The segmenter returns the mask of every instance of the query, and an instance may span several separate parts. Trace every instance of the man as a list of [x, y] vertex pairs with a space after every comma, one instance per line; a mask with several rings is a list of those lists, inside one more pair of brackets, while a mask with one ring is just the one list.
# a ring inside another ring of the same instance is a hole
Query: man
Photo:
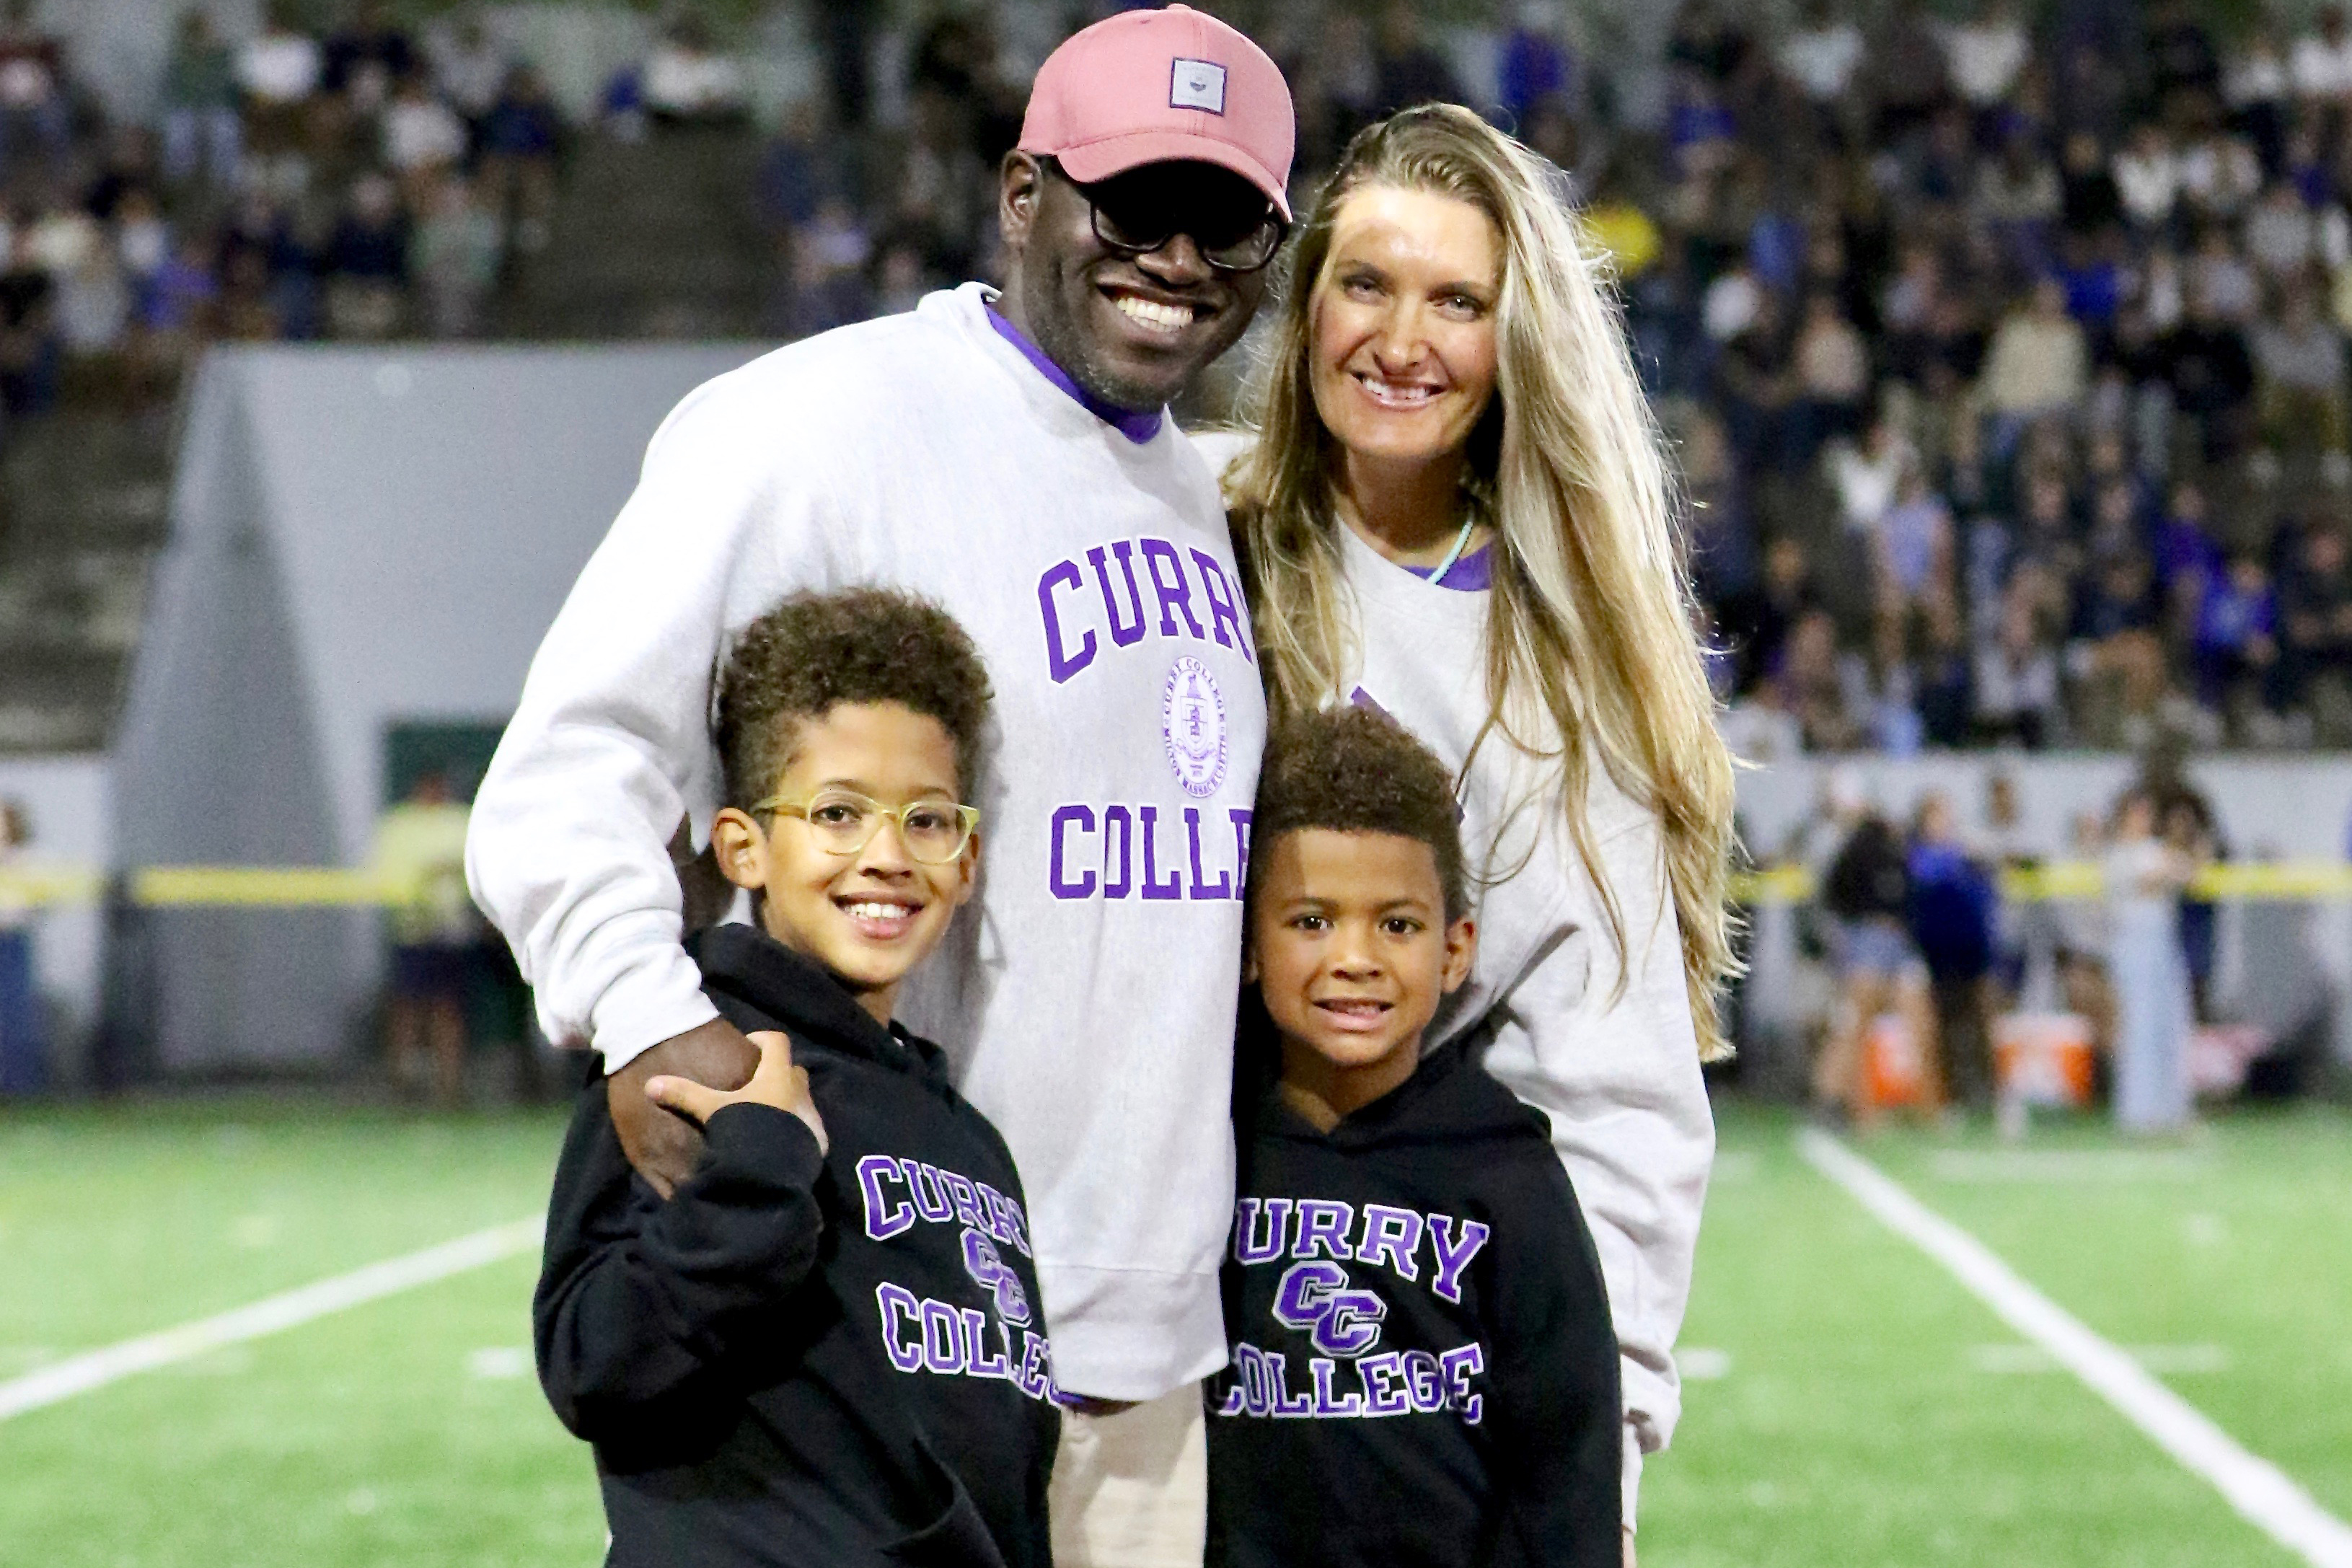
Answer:
[[549, 1035], [602, 1053], [614, 1118], [633, 1162], [665, 1193], [692, 1166], [698, 1138], [642, 1094], [656, 1072], [731, 1088], [748, 1079], [756, 1053], [706, 1002], [680, 942], [682, 893], [665, 848], [686, 817], [706, 834], [718, 776], [704, 734], [710, 668], [729, 636], [791, 591], [877, 582], [935, 598], [976, 638], [997, 691], [996, 753], [976, 795], [986, 847], [979, 909], [905, 1001], [909, 1024], [950, 1047], [963, 1091], [1003, 1131], [1024, 1174], [1061, 1387], [1095, 1404], [1071, 1420], [1055, 1480], [1057, 1553], [1063, 1562], [1198, 1563], [1203, 1507], [1199, 1381], [1225, 1360], [1215, 1279], [1231, 1201], [1230, 1058], [1249, 814], [1265, 720], [1214, 478], [1163, 410], [1167, 399], [1243, 334], [1289, 216], [1284, 192], [1296, 133], [1287, 89], [1265, 53], [1222, 22], [1175, 5], [1115, 16], [1068, 39], [1039, 70], [1019, 146], [1000, 169], [1000, 220], [1011, 272], [1001, 296], [971, 284], [906, 314], [806, 340], [696, 391], [655, 436], [639, 485], [549, 633], [476, 806], [468, 864], [476, 897], [513, 942]]

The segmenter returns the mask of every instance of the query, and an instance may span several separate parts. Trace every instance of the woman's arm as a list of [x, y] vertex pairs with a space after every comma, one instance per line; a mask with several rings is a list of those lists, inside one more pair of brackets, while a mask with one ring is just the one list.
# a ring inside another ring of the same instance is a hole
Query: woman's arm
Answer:
[[1620, 823], [1596, 846], [1622, 916], [1628, 952], [1623, 990], [1617, 989], [1620, 967], [1596, 889], [1570, 856], [1568, 898], [1533, 961], [1489, 1009], [1498, 1033], [1486, 1064], [1496, 1079], [1550, 1120], [1555, 1146], [1573, 1183], [1601, 1259], [1620, 1351], [1624, 1420], [1624, 1520], [1633, 1524], [1642, 1456], [1666, 1447], [1679, 1415], [1679, 1382], [1672, 1352], [1685, 1305], [1715, 1137], [1687, 1000], [1679, 939], [1654, 817], [1639, 814]]

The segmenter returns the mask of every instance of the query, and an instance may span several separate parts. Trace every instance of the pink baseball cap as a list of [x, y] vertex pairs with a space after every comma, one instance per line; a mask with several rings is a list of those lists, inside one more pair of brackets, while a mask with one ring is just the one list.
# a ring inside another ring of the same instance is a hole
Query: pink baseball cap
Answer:
[[1252, 40], [1227, 24], [1181, 4], [1164, 9], [1125, 12], [1095, 24], [1068, 37], [1042, 65], [1035, 79], [1018, 144], [1020, 151], [1055, 157], [1074, 182], [1089, 184], [1147, 163], [1184, 160], [1210, 163], [1239, 174], [1265, 195], [1286, 221], [1291, 217], [1286, 189], [1297, 138], [1291, 96], [1278, 67]]

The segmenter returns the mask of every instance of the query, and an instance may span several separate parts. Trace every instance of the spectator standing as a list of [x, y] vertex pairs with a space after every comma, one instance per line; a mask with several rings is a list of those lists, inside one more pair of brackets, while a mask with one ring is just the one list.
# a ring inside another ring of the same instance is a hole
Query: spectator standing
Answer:
[[475, 135], [502, 91], [513, 62], [508, 50], [493, 38], [478, 16], [464, 15], [453, 26], [444, 25], [427, 33], [425, 49], [435, 91], [459, 114]]
[[2352, 563], [2343, 533], [2332, 526], [2317, 526], [2305, 531], [2297, 558], [2279, 584], [2277, 611], [2280, 626], [2282, 689], [2291, 702], [2308, 713], [2324, 744], [2342, 744], [2352, 738], [2352, 692], [2347, 691], [2347, 672], [2352, 669]]
[[327, 255], [329, 319], [336, 337], [379, 340], [395, 334], [402, 325], [409, 260], [409, 224], [400, 206], [399, 192], [388, 176], [368, 173], [353, 182], [343, 214], [333, 231]]
[[714, 47], [708, 27], [693, 13], [684, 13], [671, 24], [644, 66], [642, 83], [644, 105], [656, 122], [674, 126], [731, 124], [740, 121], [748, 108], [748, 88], [740, 63]]
[[1827, 0], [1803, 0], [1798, 26], [1788, 34], [1775, 50], [1775, 61], [1816, 107], [1825, 127], [1835, 128], [1839, 110], [1865, 56], [1865, 40], [1856, 22]]
[[2082, 329], [2066, 312], [2063, 288], [2056, 279], [2045, 277], [2035, 283], [2029, 303], [2010, 312], [1995, 331], [1983, 372], [1981, 393], [1994, 421], [1993, 448], [1996, 458], [2008, 454], [2029, 422], [2048, 415], [2071, 413], [2087, 386], [2087, 348]]
[[321, 84], [325, 68], [324, 54], [316, 39], [296, 29], [289, 19], [288, 0], [274, 0], [267, 8], [261, 30], [244, 45], [236, 56], [236, 79], [244, 97], [247, 137], [256, 153], [274, 157], [293, 152], [301, 142], [303, 110]]
[[2191, 1022], [2189, 979], [2179, 940], [2179, 896], [2195, 870], [2192, 860], [2161, 837], [2154, 799], [2137, 788], [2123, 798], [2115, 814], [2112, 840], [2103, 863], [2109, 922], [2107, 961], [2116, 1015], [2114, 1073], [2114, 1110], [2118, 1126], [2135, 1133], [2175, 1132], [2186, 1128], [2191, 1112], [2187, 1052]]
[[383, 163], [398, 180], [411, 210], [418, 209], [443, 174], [457, 166], [467, 152], [467, 132], [454, 110], [434, 95], [429, 82], [422, 72], [413, 71], [399, 79], [379, 120]]
[[2060, 673], [2057, 649], [2044, 632], [2035, 584], [2038, 569], [2025, 569], [2015, 574], [2002, 597], [1996, 630], [1976, 657], [1974, 684], [1975, 732], [1980, 741], [1992, 744], [2010, 743], [2038, 751], [2057, 738], [2060, 708]]
[[820, 204], [814, 220], [794, 232], [793, 246], [794, 273], [791, 328], [794, 336], [809, 335], [866, 319], [874, 312], [868, 269], [874, 255], [874, 238], [853, 206], [837, 195]]
[[1909, 889], [1906, 849], [1901, 836], [1881, 813], [1874, 808], [1865, 810], [1832, 861], [1822, 884], [1822, 907], [1834, 922], [1831, 946], [1841, 996], [1815, 1066], [1812, 1086], [1816, 1113], [1863, 1124], [1875, 1118], [1869, 1096], [1867, 1039], [1880, 1016], [1891, 1013], [1902, 1019], [1924, 1061], [1935, 1061], [1934, 1016], [1922, 963], [1908, 934]]
[[2292, 117], [2293, 79], [2287, 57], [2270, 26], [2259, 25], [2224, 71], [2223, 92], [2231, 125], [2254, 145], [2266, 175], [2276, 177], [2283, 166], [2287, 131]]
[[2193, 628], [2210, 587], [2224, 574], [2223, 551], [2211, 533], [2210, 518], [2202, 488], [2186, 479], [2174, 487], [2168, 506], [2154, 531], [2153, 556], [2158, 584], [2165, 601], [2168, 620], [2176, 627], [2185, 625]]
[[197, 6], [182, 15], [162, 86], [163, 173], [173, 184], [182, 184], [200, 174], [213, 184], [226, 186], [236, 176], [243, 153], [243, 125], [238, 112], [236, 60], [233, 52], [214, 32], [208, 11]]
[[2260, 274], [2273, 284], [2284, 284], [2300, 278], [2318, 255], [2318, 218], [2294, 184], [2281, 179], [2267, 186], [2244, 222], [2245, 251]]
[[1841, 440], [1829, 449], [1825, 467], [1846, 528], [1874, 537], [1877, 523], [1896, 499], [1906, 467], [1917, 464], [1917, 456], [1898, 431], [1893, 420], [1883, 416], [1870, 421], [1859, 444]]
[[2028, 965], [2038, 956], [2045, 956], [2054, 933], [2047, 904], [2012, 902], [2000, 892], [2000, 877], [2039, 864], [2043, 853], [2026, 824], [2015, 778], [2005, 768], [1995, 766], [1985, 773], [1980, 815], [1970, 848], [1991, 878], [1996, 895], [1994, 928], [1996, 1014], [2012, 1004], [2023, 990]]
[[503, 243], [497, 216], [483, 206], [474, 184], [454, 171], [443, 174], [428, 189], [423, 214], [415, 227], [411, 271], [421, 291], [425, 328], [436, 338], [469, 338], [481, 331], [483, 307], [497, 279]]
[[[1716, 359], [1714, 375], [1717, 396], [1742, 472], [1787, 472], [1790, 405], [1796, 397], [1797, 384], [1790, 362], [1789, 335], [1784, 331], [1777, 298], [1759, 289], [1753, 295], [1747, 321], [1729, 333]], [[1708, 306], [1717, 304], [1711, 289]]]
[[2180, 163], [2161, 124], [2151, 121], [2136, 126], [2126, 146], [2116, 154], [2110, 168], [2123, 212], [2143, 237], [2153, 237], [2168, 229], [2181, 191]]
[[7, 0], [5, 14], [0, 14], [0, 166], [12, 179], [23, 176], [28, 154], [37, 153], [50, 174], [58, 173], [69, 142], [71, 118], [63, 44], [38, 26], [31, 0]]
[[1945, 501], [1929, 488], [1924, 465], [1914, 457], [1902, 467], [1895, 500], [1881, 516], [1874, 530], [1873, 556], [1887, 613], [1905, 617], [1931, 597], [1947, 598], [1954, 592], [1951, 517]]
[[2136, 546], [2095, 561], [2089, 577], [2077, 592], [2067, 662], [2078, 683], [2080, 726], [2094, 745], [2128, 744], [2139, 738], [2137, 731], [2150, 724], [2166, 689], [2166, 661], [2158, 629], [2161, 618], [2151, 563]]
[[1740, 661], [1736, 683], [1742, 691], [1748, 690], [1779, 669], [1783, 648], [1793, 627], [1812, 605], [1807, 558], [1801, 542], [1785, 533], [1769, 540], [1763, 548], [1761, 578], [1751, 593], [1729, 595], [1724, 601], [1722, 626]]
[[469, 812], [452, 796], [446, 773], [433, 771], [418, 777], [406, 798], [387, 810], [377, 821], [370, 867], [387, 900], [392, 947], [387, 1022], [388, 1044], [394, 1079], [404, 1086], [417, 1084], [421, 1070], [428, 1070], [433, 1099], [449, 1106], [461, 1098], [467, 1039], [466, 1015], [471, 955], [480, 926], [464, 879], [465, 840]]
[[2203, 289], [2190, 290], [2183, 319], [2156, 344], [2155, 362], [2168, 385], [2176, 413], [2194, 422], [2207, 462], [2225, 461], [2243, 449], [2254, 387], [2254, 367], [2242, 331], [2221, 311], [2215, 300]]
[[2069, 133], [2063, 145], [2060, 166], [2062, 222], [2068, 233], [2098, 239], [2125, 224], [2126, 213], [2119, 188], [2095, 135], [2080, 130]]
[[1996, 900], [1991, 879], [1962, 843], [1952, 802], [1941, 790], [1924, 795], [1916, 812], [1913, 837], [1907, 862], [1910, 930], [1928, 973], [1942, 1061], [1950, 1100], [1972, 1110], [1990, 1108], [1993, 1090], [1991, 976]]
[[1525, 125], [1540, 109], [1555, 110], [1574, 119], [1585, 107], [1577, 56], [1559, 35], [1565, 6], [1523, 6], [1501, 44], [1497, 75], [1501, 107], [1514, 123]]
[[7, 886], [6, 878], [21, 869], [26, 847], [31, 840], [29, 818], [19, 802], [0, 797], [0, 1096], [36, 1093], [47, 1085], [46, 1044], [42, 1036], [39, 998], [33, 964], [32, 901], [25, 891]]
[[2324, 109], [2339, 110], [2352, 100], [2352, 28], [2347, 28], [2345, 7], [2330, 3], [2318, 8], [2312, 29], [2297, 38], [2290, 55], [2290, 74], [2294, 93], [2305, 102]]
[[498, 98], [485, 118], [480, 133], [481, 175], [489, 206], [505, 221], [511, 221], [515, 249], [527, 256], [544, 250], [551, 238], [557, 164], [562, 125], [542, 75], [527, 63], [509, 70]]
[[176, 237], [168, 254], [148, 279], [138, 305], [143, 342], [157, 374], [166, 376], [192, 360], [198, 347], [217, 330], [219, 285], [214, 270], [213, 248], [205, 235], [194, 232]]
[[2338, 329], [2320, 314], [2308, 289], [2298, 286], [2288, 289], [2280, 317], [2257, 323], [2252, 333], [2252, 359], [2258, 376], [2257, 421], [2263, 437], [2273, 450], [2310, 447], [2332, 457], [2342, 469], [2347, 441], [2346, 347]]
[[1825, 610], [1807, 609], [1794, 623], [1780, 651], [1777, 666], [1771, 672], [1774, 705], [1797, 721], [1808, 752], [1839, 752], [1858, 749], [1867, 741], [1866, 717], [1848, 707], [1849, 687], [1838, 653], [1834, 624]]
[[1809, 297], [1791, 355], [1797, 397], [1791, 411], [1785, 465], [1792, 472], [1809, 469], [1823, 440], [1853, 435], [1861, 426], [1870, 389], [1869, 349], [1860, 331], [1841, 313], [1835, 295], [1821, 290]]
[[14, 232], [5, 270], [0, 270], [0, 401], [11, 419], [47, 413], [56, 395], [62, 346], [57, 331], [55, 282], [39, 258], [33, 234], [26, 228]]
[[1942, 38], [1948, 77], [1954, 89], [1970, 108], [1982, 113], [2007, 100], [2029, 58], [2030, 48], [2026, 32], [2005, 0], [1991, 0], [1971, 22], [1945, 29]]
[[[2247, 552], [2231, 558], [2227, 572], [2208, 581], [2198, 610], [2193, 647], [2200, 702], [2224, 715], [2243, 715], [2237, 727], [2243, 734], [2253, 715], [2273, 720], [2278, 660], [2277, 608], [2269, 574], [2259, 555]], [[2277, 739], [2258, 727], [2247, 737], [2258, 743]]]
[[2245, 211], [2262, 187], [2263, 173], [2255, 149], [2246, 141], [2216, 123], [2185, 147], [2180, 157], [2181, 191], [2195, 216], [2210, 220], [2234, 221]]

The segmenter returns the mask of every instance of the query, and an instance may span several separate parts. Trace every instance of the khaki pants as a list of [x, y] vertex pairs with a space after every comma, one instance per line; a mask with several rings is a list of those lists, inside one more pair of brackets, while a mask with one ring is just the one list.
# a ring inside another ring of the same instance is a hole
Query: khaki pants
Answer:
[[1111, 1415], [1093, 1415], [1066, 1411], [1050, 1495], [1052, 1547], [1055, 1568], [1200, 1568], [1204, 1552], [1206, 1490], [1205, 1432], [1201, 1387], [1189, 1384], [1159, 1399]]

